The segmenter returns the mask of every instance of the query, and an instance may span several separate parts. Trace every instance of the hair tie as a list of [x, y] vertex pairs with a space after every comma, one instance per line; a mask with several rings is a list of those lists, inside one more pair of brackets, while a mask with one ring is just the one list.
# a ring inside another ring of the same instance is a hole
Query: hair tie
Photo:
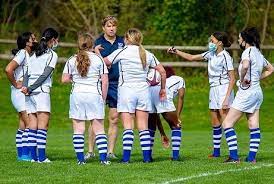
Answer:
[[44, 37], [42, 37], [41, 40], [46, 40], [46, 38]]

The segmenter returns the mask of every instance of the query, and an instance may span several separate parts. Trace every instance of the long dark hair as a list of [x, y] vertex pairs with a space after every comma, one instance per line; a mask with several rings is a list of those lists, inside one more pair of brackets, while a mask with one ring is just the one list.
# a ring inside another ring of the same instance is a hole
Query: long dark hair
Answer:
[[254, 27], [249, 27], [245, 29], [244, 29], [240, 34], [244, 41], [249, 44], [258, 48], [259, 50], [260, 48], [260, 36], [256, 28]]
[[29, 40], [32, 34], [31, 32], [25, 32], [23, 33], [17, 37], [17, 48], [11, 50], [11, 53], [14, 55], [16, 55], [18, 51], [25, 48], [26, 46], [26, 44]]
[[216, 32], [215, 32], [212, 34], [217, 40], [222, 42], [224, 47], [229, 47], [231, 46], [231, 42], [230, 41], [227, 33], [226, 32], [222, 32], [218, 31]]
[[35, 51], [36, 56], [40, 56], [46, 52], [48, 48], [47, 43], [47, 42], [53, 38], [57, 39], [59, 35], [57, 31], [55, 29], [51, 28], [46, 28], [48, 29], [45, 29], [42, 35], [42, 37]]

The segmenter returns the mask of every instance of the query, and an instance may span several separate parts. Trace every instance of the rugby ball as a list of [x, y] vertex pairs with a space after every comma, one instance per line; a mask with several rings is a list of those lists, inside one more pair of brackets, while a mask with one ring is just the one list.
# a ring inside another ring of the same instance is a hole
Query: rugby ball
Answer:
[[158, 85], [161, 81], [161, 76], [159, 72], [153, 68], [150, 68], [148, 71], [147, 77], [147, 81], [150, 86], [154, 86]]

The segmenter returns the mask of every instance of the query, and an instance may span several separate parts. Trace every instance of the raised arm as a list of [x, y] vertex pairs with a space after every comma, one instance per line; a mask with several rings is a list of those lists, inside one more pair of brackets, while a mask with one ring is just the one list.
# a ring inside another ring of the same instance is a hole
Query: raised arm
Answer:
[[167, 53], [174, 54], [179, 56], [189, 61], [200, 61], [204, 60], [204, 56], [203, 58], [202, 54], [193, 55], [179, 50], [173, 47], [169, 47], [171, 48], [168, 48]]

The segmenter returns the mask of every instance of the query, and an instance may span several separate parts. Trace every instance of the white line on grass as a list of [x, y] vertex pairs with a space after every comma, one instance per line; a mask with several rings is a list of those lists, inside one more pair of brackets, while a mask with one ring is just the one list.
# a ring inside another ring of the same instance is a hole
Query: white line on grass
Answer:
[[164, 182], [161, 184], [167, 184], [179, 182], [185, 181], [189, 180], [203, 177], [219, 175], [224, 173], [233, 172], [243, 171], [250, 170], [260, 169], [264, 167], [270, 167], [274, 166], [274, 164], [261, 164], [263, 165], [259, 165], [251, 167], [246, 167], [238, 169], [233, 169], [225, 170], [214, 172], [209, 172], [203, 173], [196, 175], [185, 177], [179, 178], [177, 179]]

